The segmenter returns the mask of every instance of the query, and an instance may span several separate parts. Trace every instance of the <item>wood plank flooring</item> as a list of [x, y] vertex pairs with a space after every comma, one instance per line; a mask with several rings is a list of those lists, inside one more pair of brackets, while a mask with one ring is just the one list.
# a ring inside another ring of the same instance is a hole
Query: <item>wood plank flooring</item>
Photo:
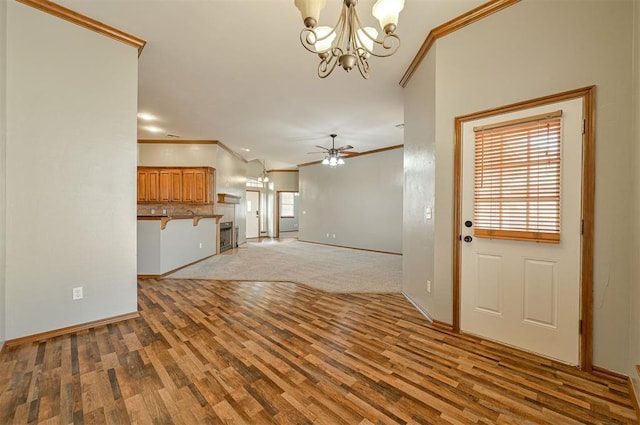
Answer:
[[573, 368], [480, 339], [453, 334], [429, 324], [401, 294], [332, 294], [287, 282], [249, 282], [166, 279], [139, 281], [139, 318], [5, 350], [0, 360], [0, 424], [350, 424], [636, 424], [636, 419], [625, 381], [588, 375]]

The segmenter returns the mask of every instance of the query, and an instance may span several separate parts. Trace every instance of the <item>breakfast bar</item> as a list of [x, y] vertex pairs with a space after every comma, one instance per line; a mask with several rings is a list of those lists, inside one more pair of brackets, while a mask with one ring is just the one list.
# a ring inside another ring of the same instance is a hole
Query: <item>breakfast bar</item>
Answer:
[[216, 254], [218, 247], [217, 225], [222, 215], [214, 214], [191, 215], [139, 215], [137, 223], [137, 264], [139, 276], [160, 276]]

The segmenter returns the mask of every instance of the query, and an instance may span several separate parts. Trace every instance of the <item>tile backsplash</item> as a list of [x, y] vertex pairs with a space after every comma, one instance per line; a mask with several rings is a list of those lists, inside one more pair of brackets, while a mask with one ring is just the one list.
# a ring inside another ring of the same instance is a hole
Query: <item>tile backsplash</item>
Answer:
[[208, 204], [203, 205], [199, 204], [190, 204], [173, 203], [169, 204], [137, 204], [137, 216], [144, 216], [155, 215], [160, 216], [183, 215], [189, 214], [191, 210], [195, 215], [206, 214], [214, 214], [214, 204]]

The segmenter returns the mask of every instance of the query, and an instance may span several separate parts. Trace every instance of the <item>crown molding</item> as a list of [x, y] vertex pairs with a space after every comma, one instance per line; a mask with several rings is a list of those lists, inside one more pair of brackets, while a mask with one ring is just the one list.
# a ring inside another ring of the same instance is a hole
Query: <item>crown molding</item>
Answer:
[[[387, 147], [372, 150], [363, 152], [353, 153], [349, 155], [344, 157], [345, 160], [348, 159], [365, 155], [373, 154], [387, 151], [392, 150], [403, 148], [404, 147], [403, 143], [398, 145], [395, 145]], [[299, 169], [301, 167], [318, 164], [321, 164], [322, 160], [318, 160], [320, 161], [316, 161], [300, 164], [298, 164]]]
[[136, 48], [139, 56], [146, 44], [146, 40], [130, 34], [67, 8], [48, 0], [16, 0], [19, 2], [52, 15], [101, 34]]
[[435, 41], [462, 28], [521, 1], [522, 0], [492, 0], [433, 29], [432, 29], [426, 38], [421, 47], [401, 79], [399, 83], [404, 89], [424, 58], [428, 53]]

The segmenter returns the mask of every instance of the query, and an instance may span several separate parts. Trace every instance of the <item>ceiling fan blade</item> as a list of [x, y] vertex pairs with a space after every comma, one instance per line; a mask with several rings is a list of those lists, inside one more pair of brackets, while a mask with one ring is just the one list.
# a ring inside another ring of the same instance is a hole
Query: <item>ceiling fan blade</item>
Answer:
[[326, 154], [326, 152], [307, 152], [307, 154]]
[[346, 145], [338, 148], [335, 148], [339, 151], [347, 150], [349, 149], [353, 149], [353, 146], [349, 145]]
[[328, 148], [326, 148], [322, 146], [317, 145], [313, 145], [316, 147], [324, 150], [327, 151], [330, 149]]

